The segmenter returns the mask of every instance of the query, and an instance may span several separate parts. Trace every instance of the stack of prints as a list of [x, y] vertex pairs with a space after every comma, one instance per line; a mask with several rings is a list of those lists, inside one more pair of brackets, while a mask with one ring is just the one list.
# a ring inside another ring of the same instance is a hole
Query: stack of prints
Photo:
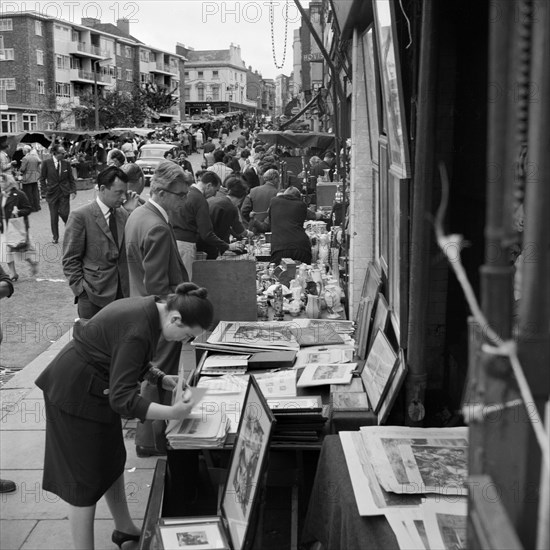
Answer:
[[385, 515], [397, 538], [401, 548], [414, 549], [453, 549], [465, 547], [466, 519], [468, 433], [466, 428], [431, 429], [398, 427], [364, 427], [358, 432], [339, 432], [360, 516]]

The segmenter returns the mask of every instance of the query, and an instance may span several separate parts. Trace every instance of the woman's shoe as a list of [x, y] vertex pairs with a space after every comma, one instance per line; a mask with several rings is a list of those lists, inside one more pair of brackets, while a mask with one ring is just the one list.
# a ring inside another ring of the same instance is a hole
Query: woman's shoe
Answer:
[[112, 542], [116, 544], [120, 549], [124, 543], [130, 541], [139, 541], [141, 535], [134, 535], [128, 534], [118, 530], [114, 530], [112, 534]]
[[19, 278], [19, 276], [20, 275], [16, 274], [12, 276], [11, 275], [10, 279], [12, 282], [16, 282]]

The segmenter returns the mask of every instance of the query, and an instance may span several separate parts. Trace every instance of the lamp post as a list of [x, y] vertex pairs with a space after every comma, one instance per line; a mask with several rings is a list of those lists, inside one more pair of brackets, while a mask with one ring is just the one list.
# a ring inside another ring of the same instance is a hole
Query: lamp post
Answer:
[[112, 61], [112, 57], [100, 60], [92, 60], [92, 66], [94, 78], [94, 101], [95, 123], [95, 130], [98, 131], [99, 129], [99, 97], [98, 93], [97, 72], [97, 67], [108, 65]]

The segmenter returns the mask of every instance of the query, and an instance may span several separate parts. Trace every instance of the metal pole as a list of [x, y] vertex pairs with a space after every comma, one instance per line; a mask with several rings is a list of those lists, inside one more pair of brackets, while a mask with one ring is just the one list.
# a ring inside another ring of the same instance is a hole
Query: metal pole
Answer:
[[94, 76], [94, 98], [95, 120], [95, 130], [98, 131], [99, 129], [99, 102], [98, 95], [97, 72], [96, 73], [97, 66], [97, 59], [92, 62], [92, 68]]

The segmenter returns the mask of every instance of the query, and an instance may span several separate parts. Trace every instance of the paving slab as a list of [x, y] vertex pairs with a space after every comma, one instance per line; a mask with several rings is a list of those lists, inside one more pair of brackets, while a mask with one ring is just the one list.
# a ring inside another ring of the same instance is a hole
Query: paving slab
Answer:
[[0, 495], [0, 517], [4, 520], [43, 520], [50, 519], [54, 520], [68, 518], [68, 505], [56, 495], [42, 489], [42, 470], [6, 470], [2, 469], [2, 477], [14, 481], [17, 487], [16, 492]]
[[[23, 545], [19, 548], [15, 548], [12, 550], [72, 550], [73, 545], [68, 518], [67, 520], [47, 521], [39, 521], [32, 531]], [[111, 520], [96, 520], [94, 533], [95, 535], [95, 550], [111, 550], [119, 548], [111, 541], [111, 535], [114, 528], [114, 522]]]
[[20, 548], [28, 537], [38, 522], [34, 520], [6, 520], [2, 519], [0, 522], [0, 548], [3, 550], [16, 550]]
[[45, 441], [45, 430], [21, 430], [19, 431], [2, 431], [0, 434], [0, 466], [2, 470], [40, 470], [43, 468]]
[[33, 430], [45, 430], [46, 421], [45, 414], [45, 405], [43, 399], [34, 399], [27, 397], [17, 402], [10, 403], [4, 402], [4, 414], [0, 420], [0, 431]]

